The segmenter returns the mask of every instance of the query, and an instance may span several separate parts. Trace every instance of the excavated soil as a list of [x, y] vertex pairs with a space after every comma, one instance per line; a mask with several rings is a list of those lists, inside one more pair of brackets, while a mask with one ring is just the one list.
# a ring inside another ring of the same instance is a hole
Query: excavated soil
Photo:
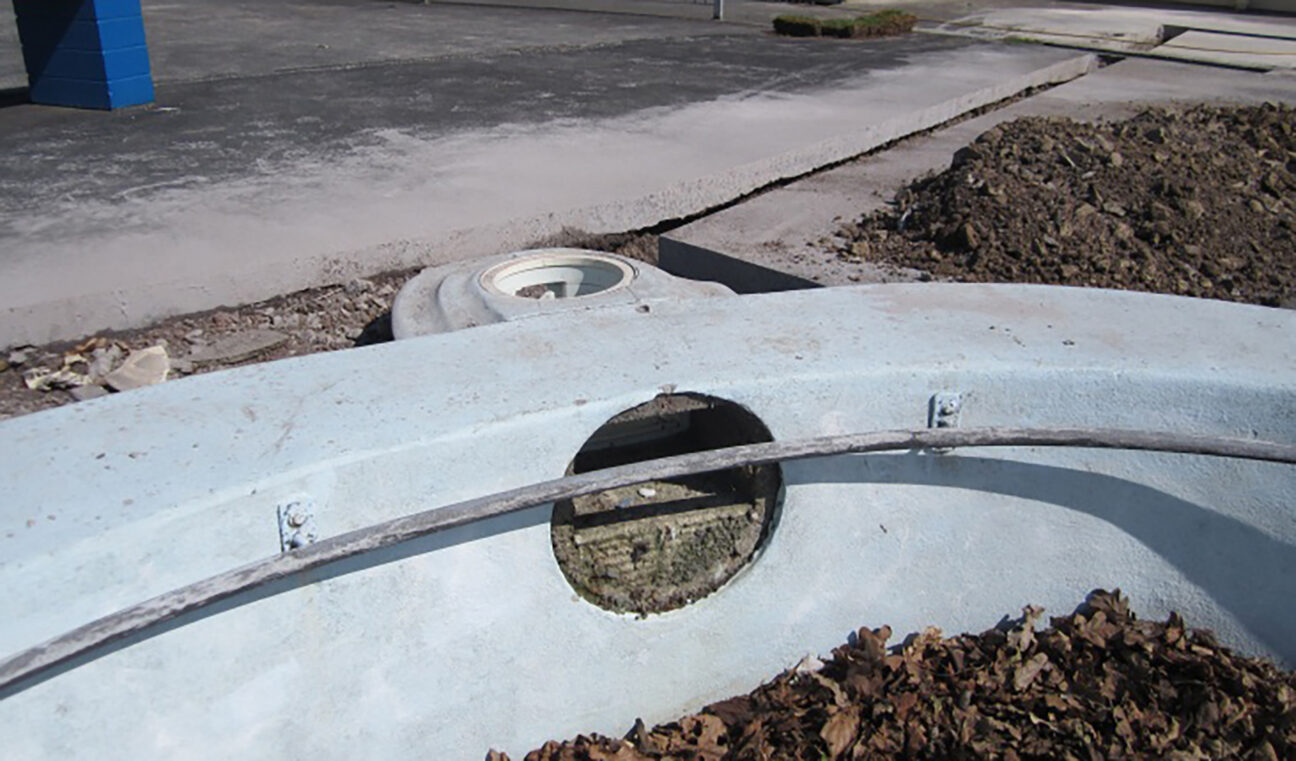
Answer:
[[[648, 730], [640, 721], [620, 740], [591, 735], [564, 742], [552, 741], [524, 756], [527, 761], [813, 761], [892, 759], [977, 759], [1087, 761], [1130, 759], [1277, 761], [1296, 757], [1296, 676], [1261, 660], [1243, 657], [1220, 645], [1209, 632], [1189, 629], [1177, 613], [1162, 621], [1139, 621], [1119, 591], [1096, 591], [1075, 614], [1053, 619], [1048, 629], [1034, 630], [1043, 610], [1030, 606], [1013, 626], [943, 639], [939, 630], [929, 629], [900, 647], [887, 648], [891, 628], [860, 629], [852, 642], [837, 648], [827, 663], [805, 661], [748, 694], [712, 704], [696, 714]], [[486, 761], [508, 761], [508, 756], [491, 750]]]
[[1296, 306], [1296, 108], [1268, 104], [1257, 107], [1194, 106], [1185, 110], [1150, 109], [1127, 121], [1093, 124], [1054, 118], [1026, 117], [991, 129], [955, 155], [951, 168], [899, 192], [893, 208], [843, 226], [835, 246], [839, 258], [919, 271], [940, 280], [1040, 283], [1148, 291], [1278, 306]]

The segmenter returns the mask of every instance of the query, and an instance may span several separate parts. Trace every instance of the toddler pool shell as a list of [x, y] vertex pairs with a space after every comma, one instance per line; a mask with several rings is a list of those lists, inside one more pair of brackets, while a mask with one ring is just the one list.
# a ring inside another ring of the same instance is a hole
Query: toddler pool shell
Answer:
[[[1092, 588], [1120, 586], [1149, 619], [1176, 610], [1244, 652], [1296, 663], [1296, 519], [1290, 509], [1296, 470], [1286, 465], [1188, 455], [1019, 447], [830, 457], [786, 463], [780, 516], [761, 554], [716, 594], [673, 612], [638, 619], [598, 609], [574, 593], [553, 561], [546, 505], [357, 557], [233, 599], [0, 694], [0, 730], [15, 758], [480, 758], [489, 746], [517, 755], [551, 737], [595, 731], [619, 736], [640, 716], [649, 726], [750, 688], [811, 651], [824, 653], [861, 625], [892, 625], [899, 639], [928, 625], [978, 632], [1031, 602], [1064, 614]], [[560, 476], [588, 436], [613, 415], [665, 392], [693, 392], [735, 401], [760, 418], [776, 440], [925, 426], [934, 394], [958, 392], [964, 427], [1103, 427], [1252, 438], [1291, 444], [1296, 438], [1296, 312], [1163, 296], [1037, 286], [921, 285], [874, 286], [655, 303], [647, 314], [626, 306], [507, 323], [200, 376], [0, 423], [8, 449], [0, 469], [9, 496], [0, 508], [1, 653], [9, 655], [133, 603], [280, 551], [278, 507], [308, 504], [321, 539], [417, 511]]]

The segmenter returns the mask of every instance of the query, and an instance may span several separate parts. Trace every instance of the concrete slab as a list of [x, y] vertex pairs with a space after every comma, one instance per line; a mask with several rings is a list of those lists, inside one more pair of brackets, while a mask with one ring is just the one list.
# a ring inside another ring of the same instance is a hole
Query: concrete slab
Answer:
[[1259, 70], [1296, 69], [1296, 38], [1264, 37], [1190, 30], [1153, 49], [1150, 54], [1158, 57], [1231, 66]]
[[1202, 101], [1248, 103], [1271, 101], [1296, 103], [1296, 78], [1143, 59], [1129, 59], [1010, 106], [927, 135], [911, 138], [898, 146], [775, 189], [661, 236], [660, 266], [678, 275], [720, 281], [741, 293], [910, 279], [838, 260], [820, 243], [837, 232], [841, 224], [885, 207], [896, 191], [923, 175], [948, 168], [953, 153], [996, 124], [1026, 115], [1098, 119], [1128, 118], [1145, 104]]
[[[1296, 64], [1296, 56], [1284, 41], [1296, 41], [1296, 17], [1229, 13], [1213, 10], [1087, 6], [1083, 7], [1021, 7], [996, 9], [969, 15], [937, 25], [937, 32], [987, 39], [1016, 39], [1123, 54], [1139, 54], [1261, 69], [1288, 68]], [[1195, 31], [1211, 32], [1213, 36], [1198, 38]], [[1230, 35], [1232, 40], [1216, 40], [1217, 35]], [[1242, 57], [1243, 52], [1253, 52], [1253, 57]], [[1188, 34], [1176, 37], [1183, 30], [1189, 30]]]
[[1010, 8], [969, 15], [940, 25], [937, 31], [986, 39], [1012, 38], [1123, 53], [1149, 49], [1164, 40], [1164, 23], [1159, 12], [1142, 9], [1099, 8]]
[[918, 37], [858, 45], [738, 35], [646, 40], [568, 51], [514, 53], [159, 86], [159, 109], [96, 116], [20, 106], [4, 110], [0, 130], [17, 147], [0, 157], [0, 304], [0, 345], [70, 338], [99, 330], [143, 325], [171, 314], [252, 301], [293, 290], [394, 268], [441, 263], [517, 249], [569, 226], [602, 233], [639, 228], [727, 203], [771, 182], [845, 159], [1035, 85], [1069, 79], [1089, 69], [1093, 59], [1066, 51]]

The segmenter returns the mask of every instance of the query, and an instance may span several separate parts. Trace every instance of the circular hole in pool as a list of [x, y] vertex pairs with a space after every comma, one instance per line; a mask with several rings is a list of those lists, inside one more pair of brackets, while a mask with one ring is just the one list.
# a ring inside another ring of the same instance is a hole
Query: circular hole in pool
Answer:
[[[735, 468], [624, 487], [555, 503], [550, 535], [557, 562], [572, 587], [588, 601], [611, 611], [644, 615], [679, 608], [715, 592], [752, 561], [764, 545], [776, 521], [783, 476], [779, 464]], [[772, 441], [772, 435], [759, 418], [738, 404], [714, 397], [692, 394], [667, 394], [613, 416], [588, 439], [567, 470], [571, 475], [635, 462], [738, 445]]]

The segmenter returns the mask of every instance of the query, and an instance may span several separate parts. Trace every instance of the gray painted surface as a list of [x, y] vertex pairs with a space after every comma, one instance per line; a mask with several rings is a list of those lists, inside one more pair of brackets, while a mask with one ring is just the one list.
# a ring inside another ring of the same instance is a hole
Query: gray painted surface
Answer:
[[[593, 731], [620, 735], [640, 716], [650, 724], [749, 688], [809, 652], [824, 653], [860, 625], [890, 624], [900, 636], [934, 623], [949, 632], [984, 629], [1030, 602], [1064, 613], [1094, 587], [1121, 586], [1147, 618], [1177, 610], [1238, 648], [1296, 663], [1296, 517], [1290, 509], [1296, 471], [1289, 467], [1185, 456], [1020, 448], [826, 459], [786, 465], [783, 514], [763, 554], [723, 590], [682, 610], [641, 620], [601, 611], [572, 593], [552, 558], [544, 507], [421, 541], [226, 604], [14, 694], [0, 702], [0, 733], [14, 758], [478, 758], [491, 746], [517, 753], [550, 737]], [[277, 505], [309, 497], [323, 537], [417, 510], [561, 475], [586, 438], [608, 418], [669, 388], [729, 398], [754, 411], [777, 438], [923, 426], [932, 393], [961, 392], [963, 426], [1086, 426], [1162, 430], [1296, 442], [1296, 312], [1172, 297], [1030, 286], [918, 285], [847, 288], [661, 303], [645, 314], [628, 307], [514, 322], [199, 376], [0, 423], [8, 453], [0, 465], [7, 496], [0, 511], [0, 652], [13, 652], [126, 605], [279, 550]]]
[[867, 45], [830, 46], [744, 35], [651, 41], [515, 57], [505, 55], [158, 87], [158, 108], [101, 115], [20, 106], [3, 110], [1, 137], [31, 135], [0, 157], [0, 346], [72, 338], [99, 330], [143, 325], [165, 316], [248, 301], [384, 270], [457, 261], [523, 248], [568, 226], [595, 232], [619, 232], [697, 213], [780, 179], [813, 170], [1039, 84], [1072, 78], [1089, 69], [1093, 59], [1067, 51], [919, 36]]

